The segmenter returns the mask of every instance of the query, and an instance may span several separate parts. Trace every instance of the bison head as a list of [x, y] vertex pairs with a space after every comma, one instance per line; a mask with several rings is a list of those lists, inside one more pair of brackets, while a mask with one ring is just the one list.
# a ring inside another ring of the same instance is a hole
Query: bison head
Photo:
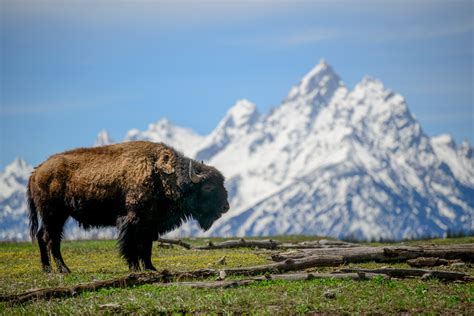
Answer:
[[198, 164], [195, 168], [192, 161], [189, 162], [189, 177], [193, 184], [191, 212], [193, 218], [197, 220], [201, 228], [208, 230], [216, 220], [229, 210], [229, 204], [227, 200], [227, 192], [224, 186], [224, 177], [217, 169], [203, 164]]

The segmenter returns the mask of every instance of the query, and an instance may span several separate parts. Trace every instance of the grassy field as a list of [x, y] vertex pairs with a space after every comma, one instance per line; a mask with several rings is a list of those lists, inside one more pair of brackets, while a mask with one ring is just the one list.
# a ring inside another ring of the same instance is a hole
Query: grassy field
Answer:
[[[151, 313], [200, 313], [204, 314], [227, 313], [281, 314], [310, 313], [434, 313], [474, 314], [474, 283], [446, 283], [433, 279], [423, 281], [419, 279], [393, 280], [376, 279], [366, 281], [338, 280], [332, 279], [291, 282], [283, 281], [266, 281], [243, 287], [227, 289], [196, 289], [174, 286], [145, 285], [126, 289], [106, 289], [95, 292], [87, 292], [72, 298], [62, 299], [40, 300], [19, 305], [0, 304], [0, 314], [107, 314], [113, 312], [138, 314]], [[128, 272], [126, 266], [119, 256], [115, 241], [75, 241], [63, 243], [63, 257], [73, 273], [67, 275], [53, 273], [48, 275], [41, 272], [37, 245], [29, 243], [0, 243], [0, 295], [17, 293], [34, 288], [73, 285], [79, 283], [125, 276]], [[169, 249], [161, 248], [155, 243], [153, 261], [158, 270], [186, 271], [204, 268], [220, 268], [216, 261], [225, 255], [228, 268], [269, 263], [270, 251], [246, 249], [216, 250], [187, 250], [180, 247]], [[444, 239], [406, 242], [407, 245], [422, 244], [474, 243], [474, 236], [454, 239]], [[446, 269], [474, 273], [474, 268], [470, 263], [462, 267], [442, 267]], [[311, 237], [290, 237], [274, 238], [283, 241], [298, 241], [315, 239]], [[388, 264], [366, 263], [346, 267], [380, 267]], [[204, 244], [208, 239], [185, 240], [194, 244]], [[315, 268], [311, 271], [331, 271], [336, 268]], [[116, 304], [112, 310], [100, 306], [112, 303]], [[403, 263], [397, 263], [390, 266], [409, 267]]]

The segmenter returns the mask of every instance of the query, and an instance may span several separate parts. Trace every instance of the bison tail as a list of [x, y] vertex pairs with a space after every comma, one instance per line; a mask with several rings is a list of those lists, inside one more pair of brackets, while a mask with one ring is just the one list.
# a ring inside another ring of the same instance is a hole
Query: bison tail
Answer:
[[36, 236], [38, 229], [38, 219], [36, 206], [31, 196], [30, 187], [28, 184], [27, 195], [27, 200], [29, 211], [29, 220], [30, 236], [32, 241], [36, 240]]

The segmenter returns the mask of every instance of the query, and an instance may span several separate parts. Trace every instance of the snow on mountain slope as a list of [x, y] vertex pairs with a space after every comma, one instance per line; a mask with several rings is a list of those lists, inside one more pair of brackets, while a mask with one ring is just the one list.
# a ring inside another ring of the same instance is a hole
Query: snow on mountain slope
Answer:
[[12, 163], [7, 166], [3, 172], [0, 172], [0, 240], [9, 240], [16, 239], [21, 240], [25, 239], [27, 230], [25, 230], [28, 223], [28, 219], [26, 215], [27, 206], [25, 197], [26, 191], [26, 186], [29, 175], [33, 168], [20, 158], [16, 158]]
[[[350, 91], [331, 67], [323, 59], [293, 87], [280, 105], [266, 114], [259, 114], [255, 105], [247, 100], [238, 100], [209, 135], [201, 136], [188, 129], [175, 126], [164, 118], [150, 125], [146, 131], [130, 130], [124, 141], [140, 140], [163, 141], [190, 156], [215, 166], [225, 174], [231, 210], [215, 223], [208, 232], [203, 233], [194, 222], [189, 222], [169, 235], [174, 236], [207, 235], [219, 236], [293, 234], [316, 234], [343, 238], [372, 239], [399, 239], [444, 235], [448, 232], [474, 232], [474, 165], [473, 150], [466, 141], [457, 147], [448, 134], [430, 139], [410, 112], [403, 97], [386, 88], [379, 80], [366, 77]], [[21, 168], [25, 163], [18, 163], [0, 175], [0, 238], [26, 238], [26, 205], [24, 201], [24, 186], [31, 167]], [[114, 229], [86, 232], [68, 222], [68, 238], [112, 237], [116, 234]], [[97, 143], [104, 144], [111, 141], [106, 133], [101, 132]], [[9, 220], [14, 212], [20, 215], [14, 220], [23, 222], [16, 226]], [[21, 176], [4, 176], [8, 170], [17, 170]], [[15, 199], [6, 201], [6, 196], [17, 194]]]
[[96, 140], [93, 146], [95, 147], [109, 145], [114, 143], [114, 142], [107, 131], [108, 130], [102, 129], [97, 136]]
[[[455, 177], [435, 150], [419, 124], [409, 111], [403, 97], [385, 88], [379, 80], [366, 77], [350, 92], [326, 61], [322, 61], [292, 88], [282, 104], [266, 115], [255, 117], [242, 134], [232, 139], [226, 138], [225, 146], [212, 146], [214, 138], [207, 138], [207, 148], [218, 148], [205, 158], [227, 175], [231, 209], [204, 234], [216, 236], [286, 234], [319, 234], [342, 238], [375, 239], [379, 238], [396, 239], [443, 235], [448, 231], [471, 232], [474, 226], [474, 186], [461, 176]], [[472, 158], [472, 151], [466, 143], [462, 150], [451, 153], [450, 160], [461, 159], [461, 151]], [[464, 169], [474, 172], [473, 165], [465, 161], [454, 173], [463, 174]], [[225, 135], [226, 125], [221, 122], [212, 134]], [[196, 233], [196, 229], [185, 225], [177, 234]]]
[[148, 129], [144, 131], [141, 131], [137, 129], [133, 129], [128, 132], [124, 140], [124, 141], [145, 140], [155, 142], [162, 142], [168, 144], [172, 144], [173, 147], [188, 156], [194, 157], [196, 151], [203, 139], [204, 138], [190, 129], [176, 126], [167, 119], [164, 118], [159, 120], [155, 123], [149, 124]]
[[257, 204], [228, 218], [213, 226], [209, 235], [240, 235], [311, 234], [327, 235], [340, 238], [375, 239], [396, 239], [433, 236], [441, 236], [448, 231], [472, 231], [474, 224], [474, 187], [465, 185], [452, 176], [451, 170], [437, 157], [427, 137], [409, 111], [402, 97], [384, 88], [382, 82], [365, 77], [349, 94], [331, 100], [321, 109], [305, 138], [303, 147], [295, 141], [291, 149], [295, 157], [290, 161], [298, 167], [299, 162], [305, 162], [306, 173], [297, 168], [301, 176]]
[[438, 158], [449, 166], [455, 177], [462, 183], [470, 187], [474, 187], [474, 157], [472, 149], [467, 141], [463, 141], [461, 145], [458, 148], [450, 135], [444, 134], [432, 138], [431, 143]]
[[259, 115], [254, 104], [247, 100], [239, 100], [227, 113], [214, 130], [204, 140], [199, 147], [200, 148], [195, 157], [198, 160], [209, 160], [219, 152], [225, 149], [228, 145], [237, 140], [237, 139], [250, 133], [255, 124], [259, 120]]

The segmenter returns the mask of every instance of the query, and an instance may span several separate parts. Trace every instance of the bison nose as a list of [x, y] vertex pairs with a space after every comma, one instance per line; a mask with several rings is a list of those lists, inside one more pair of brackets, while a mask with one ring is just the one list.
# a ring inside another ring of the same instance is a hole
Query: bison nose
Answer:
[[222, 210], [222, 214], [223, 213], [227, 212], [230, 208], [229, 204], [227, 203], [223, 206]]

